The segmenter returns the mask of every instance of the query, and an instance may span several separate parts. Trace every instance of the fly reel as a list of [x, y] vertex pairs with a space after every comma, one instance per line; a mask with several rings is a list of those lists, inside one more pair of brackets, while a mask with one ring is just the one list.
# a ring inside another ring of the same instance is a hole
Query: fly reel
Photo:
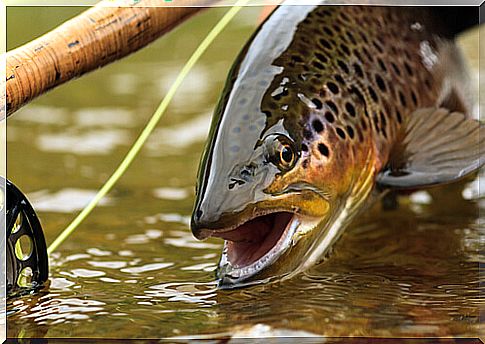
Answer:
[[6, 229], [6, 267], [7, 295], [9, 296], [30, 291], [39, 287], [48, 279], [48, 258], [45, 240], [41, 225], [37, 216], [33, 208], [21, 191], [11, 182], [0, 177], [0, 225]]

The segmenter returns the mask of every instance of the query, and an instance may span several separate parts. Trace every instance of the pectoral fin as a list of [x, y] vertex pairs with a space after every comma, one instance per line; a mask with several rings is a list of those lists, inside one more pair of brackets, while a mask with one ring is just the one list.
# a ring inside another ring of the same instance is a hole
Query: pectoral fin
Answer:
[[459, 112], [452, 112], [443, 108], [427, 108], [415, 111], [402, 126], [397, 142], [391, 151], [390, 160], [387, 166], [378, 176], [377, 181], [378, 185], [385, 188], [404, 189], [412, 189], [453, 182], [462, 178], [481, 167], [485, 162], [485, 126], [472, 119], [467, 119], [465, 115]]

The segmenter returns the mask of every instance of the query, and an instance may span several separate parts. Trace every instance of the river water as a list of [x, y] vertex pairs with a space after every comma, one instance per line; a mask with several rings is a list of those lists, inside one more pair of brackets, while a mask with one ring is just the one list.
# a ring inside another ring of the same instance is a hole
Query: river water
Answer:
[[[243, 10], [215, 42], [183, 84], [156, 131], [126, 174], [109, 195], [66, 242], [50, 258], [50, 284], [38, 293], [8, 300], [8, 337], [69, 337], [140, 338], [238, 334], [242, 336], [291, 335], [410, 337], [458, 336], [475, 338], [479, 333], [480, 310], [484, 305], [479, 269], [483, 261], [483, 211], [485, 203], [478, 179], [401, 199], [400, 209], [383, 212], [378, 206], [357, 220], [336, 244], [329, 260], [285, 283], [221, 292], [214, 287], [214, 272], [222, 246], [219, 240], [197, 241], [192, 237], [188, 224], [194, 197], [194, 186], [199, 159], [208, 130], [211, 114], [233, 59], [256, 27], [261, 8], [249, 8]], [[91, 198], [121, 160], [166, 92], [186, 59], [223, 13], [224, 9], [213, 9], [200, 15], [138, 53], [52, 91], [23, 108], [7, 121], [8, 177], [28, 195], [40, 217], [49, 244]], [[83, 9], [76, 7], [9, 7], [8, 12], [8, 49], [13, 48], [47, 31]], [[474, 74], [474, 82], [478, 82], [478, 33], [474, 31], [459, 39]]]

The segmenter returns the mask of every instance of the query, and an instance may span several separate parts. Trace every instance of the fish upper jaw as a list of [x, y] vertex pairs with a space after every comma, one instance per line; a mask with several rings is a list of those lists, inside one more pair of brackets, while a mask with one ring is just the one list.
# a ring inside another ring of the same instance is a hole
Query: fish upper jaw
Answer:
[[[230, 288], [242, 286], [257, 281], [261, 281], [260, 276], [263, 271], [273, 271], [272, 267], [277, 265], [275, 272], [267, 275], [278, 277], [292, 272], [294, 263], [301, 265], [299, 258], [285, 269], [280, 266], [286, 262], [278, 262], [279, 258], [302, 238], [308, 236], [317, 225], [325, 219], [325, 214], [329, 208], [327, 199], [314, 190], [299, 190], [301, 191], [271, 197], [265, 201], [247, 206], [243, 211], [223, 215], [214, 222], [205, 222], [197, 221], [195, 213], [192, 219], [192, 232], [197, 239], [206, 239], [210, 237], [217, 237], [225, 240], [217, 274], [221, 288]], [[320, 214], [305, 214], [301, 213], [305, 208], [300, 209], [296, 204], [304, 205], [302, 201], [308, 202], [309, 198], [316, 205], [325, 210]], [[328, 206], [323, 206], [324, 202]]]

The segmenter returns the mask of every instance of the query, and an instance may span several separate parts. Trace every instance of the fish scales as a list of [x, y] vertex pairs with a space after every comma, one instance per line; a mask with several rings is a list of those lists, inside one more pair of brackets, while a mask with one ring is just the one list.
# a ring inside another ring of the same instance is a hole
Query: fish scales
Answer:
[[[421, 50], [424, 41], [434, 51], [438, 51], [438, 42], [417, 20], [417, 12], [399, 16], [393, 8], [356, 6], [321, 6], [312, 11], [298, 26], [293, 42], [274, 63], [285, 70], [275, 77], [264, 97], [261, 106], [263, 113], [267, 114], [266, 128], [270, 128], [282, 118], [292, 132], [300, 133], [295, 138], [304, 149], [315, 145], [315, 137], [325, 133], [325, 141], [340, 142], [353, 146], [374, 143], [382, 161], [386, 161], [390, 146], [403, 119], [417, 108], [436, 105], [444, 78], [434, 74], [424, 65]], [[309, 101], [294, 101], [300, 95]], [[279, 88], [283, 89], [279, 94], [274, 92]]]
[[241, 52], [232, 68], [214, 115], [208, 142], [200, 166], [191, 228], [196, 238], [219, 237], [225, 240], [217, 274], [221, 287], [233, 287], [291, 277], [313, 265], [325, 256], [351, 220], [377, 199], [392, 189], [416, 189], [459, 180], [482, 166], [485, 159], [481, 147], [485, 133], [481, 123], [470, 119], [474, 103], [466, 69], [459, 51], [454, 42], [455, 28], [464, 29], [464, 24], [446, 25], [440, 15], [449, 18], [450, 9], [438, 10], [425, 7], [345, 6], [279, 6], [259, 28]]

